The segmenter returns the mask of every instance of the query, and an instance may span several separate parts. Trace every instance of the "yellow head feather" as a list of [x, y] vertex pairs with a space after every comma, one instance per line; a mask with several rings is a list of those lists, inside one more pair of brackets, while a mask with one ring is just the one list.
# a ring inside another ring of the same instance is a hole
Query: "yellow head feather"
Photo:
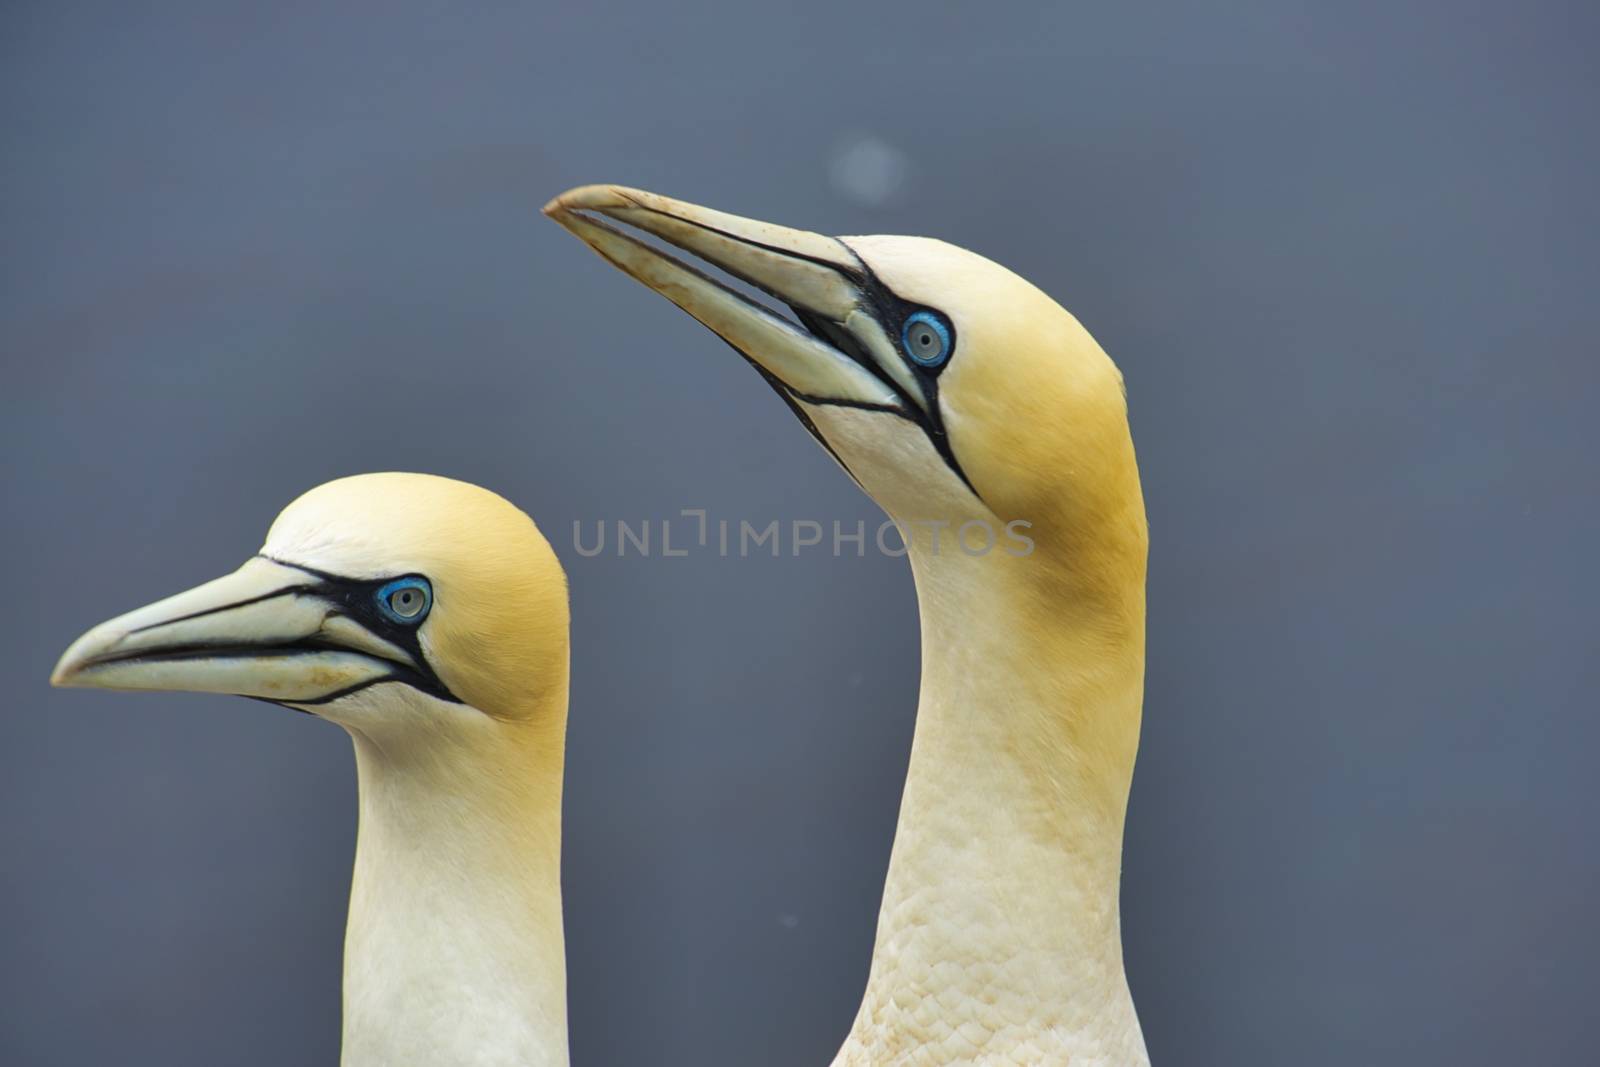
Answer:
[[495, 493], [470, 484], [425, 474], [379, 473], [342, 478], [312, 489], [290, 504], [270, 527], [262, 555], [351, 577], [375, 577], [415, 572], [425, 575], [433, 586], [433, 607], [418, 636], [431, 665], [451, 691], [479, 710], [502, 720], [520, 720], [566, 706], [569, 611], [565, 573], [546, 539], [526, 514]]

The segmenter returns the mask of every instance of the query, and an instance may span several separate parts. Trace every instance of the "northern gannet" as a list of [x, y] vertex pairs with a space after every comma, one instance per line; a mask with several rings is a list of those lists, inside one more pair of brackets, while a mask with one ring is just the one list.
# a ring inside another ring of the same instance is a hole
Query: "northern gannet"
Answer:
[[[914, 741], [865, 995], [835, 1064], [1146, 1064], [1148, 1057], [1123, 969], [1118, 895], [1124, 818], [1140, 728], [1143, 683], [1147, 528], [1120, 372], [1075, 318], [1022, 278], [971, 252], [926, 238], [883, 236], [834, 238], [749, 220], [625, 187], [587, 186], [557, 197], [544, 210], [615, 266], [659, 292], [728, 341], [759, 370], [826, 450], [900, 526], [909, 548], [921, 611], [922, 677]], [[798, 325], [629, 230], [682, 250], [789, 306]]]
[[390, 473], [343, 478], [309, 491], [281, 512], [259, 553], [231, 574], [103, 623], [73, 642], [51, 676], [55, 685], [134, 690], [182, 690], [243, 695], [312, 713], [344, 727], [354, 740], [359, 786], [359, 828], [345, 946], [342, 1062], [346, 1065], [566, 1065], [568, 1060], [564, 949], [559, 874], [561, 804], [568, 691], [568, 607], [565, 574], [546, 540], [525, 513], [486, 489], [434, 476]]

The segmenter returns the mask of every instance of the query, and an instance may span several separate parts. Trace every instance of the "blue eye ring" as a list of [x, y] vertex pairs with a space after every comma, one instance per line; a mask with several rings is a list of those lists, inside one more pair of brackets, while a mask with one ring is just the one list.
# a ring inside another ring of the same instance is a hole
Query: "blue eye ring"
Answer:
[[424, 620], [431, 609], [432, 599], [431, 583], [425, 578], [416, 574], [395, 579], [381, 586], [375, 593], [376, 606], [382, 615], [392, 622], [406, 626], [416, 626]]
[[902, 347], [911, 360], [920, 366], [934, 368], [941, 366], [949, 359], [953, 347], [950, 327], [942, 316], [930, 311], [917, 311], [907, 317], [902, 328]]

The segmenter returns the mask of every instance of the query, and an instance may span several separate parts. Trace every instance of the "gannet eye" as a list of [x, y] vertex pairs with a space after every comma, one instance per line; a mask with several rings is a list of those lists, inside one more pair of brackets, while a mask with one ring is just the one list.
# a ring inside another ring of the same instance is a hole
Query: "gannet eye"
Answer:
[[431, 608], [431, 587], [427, 579], [417, 576], [408, 576], [391, 581], [381, 587], [376, 594], [377, 605], [382, 613], [392, 621], [406, 625], [419, 624]]
[[950, 330], [942, 316], [930, 311], [918, 311], [908, 317], [902, 329], [902, 342], [905, 350], [914, 362], [925, 367], [938, 367], [948, 359], [952, 348]]

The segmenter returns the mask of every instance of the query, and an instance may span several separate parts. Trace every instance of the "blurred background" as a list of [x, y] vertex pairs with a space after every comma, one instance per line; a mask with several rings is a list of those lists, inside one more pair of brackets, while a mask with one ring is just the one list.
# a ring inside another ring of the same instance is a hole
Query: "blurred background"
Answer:
[[0, 412], [9, 586], [0, 744], [0, 1060], [8, 1064], [332, 1064], [338, 1050], [340, 951], [356, 819], [351, 746], [337, 727], [241, 699], [49, 690], [57, 654], [87, 625], [236, 566], [298, 492], [335, 476], [380, 468], [437, 472], [489, 485], [535, 514], [571, 571], [576, 630], [564, 863], [575, 1064], [825, 1064], [848, 1029], [865, 977], [914, 718], [918, 665], [914, 593], [905, 561], [880, 557], [581, 557], [572, 523], [673, 518], [684, 507], [735, 521], [879, 519], [757, 376], [690, 319], [618, 274], [537, 213], [547, 197], [583, 181], [618, 181], [825, 233], [902, 232], [941, 236], [1006, 263], [1072, 308], [1126, 371], [1153, 532], [1148, 695], [1127, 839], [1123, 915], [1129, 978], [1158, 1064], [1575, 1063], [1591, 1054], [1600, 852], [1593, 826], [1600, 724], [1597, 271], [1596, 9], [1573, 3], [863, 4], [79, 4], [11, 2], [0, 8]]

